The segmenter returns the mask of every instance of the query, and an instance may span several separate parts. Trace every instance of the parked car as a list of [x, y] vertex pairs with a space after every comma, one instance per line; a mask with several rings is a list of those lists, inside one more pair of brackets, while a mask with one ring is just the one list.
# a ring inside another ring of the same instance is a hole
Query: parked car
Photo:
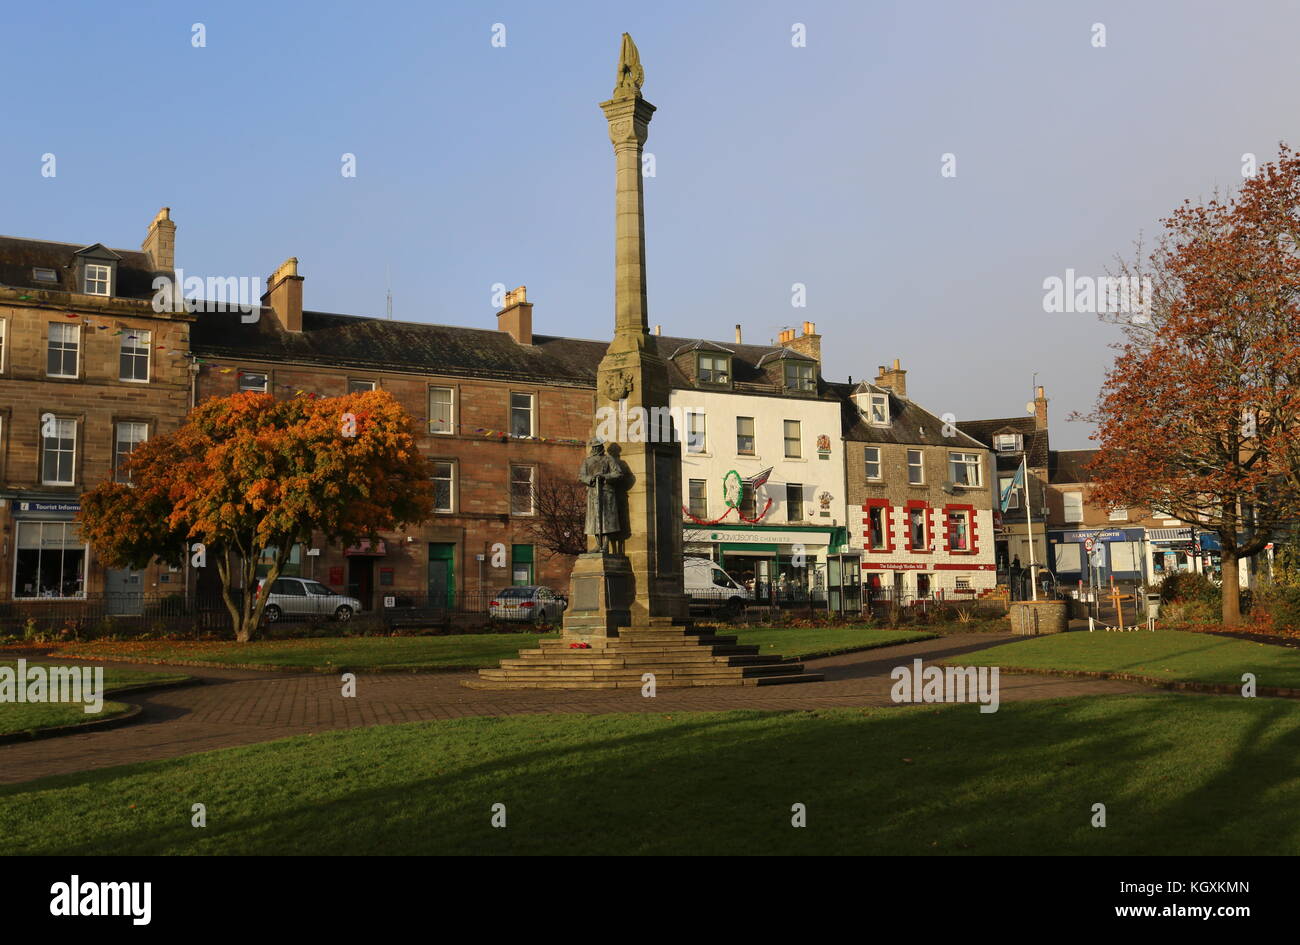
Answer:
[[684, 558], [684, 588], [692, 609], [711, 612], [718, 612], [728, 616], [737, 616], [754, 597], [753, 592], [730, 576], [711, 559], [689, 556]]
[[[339, 594], [327, 586], [317, 581], [292, 577], [282, 577], [273, 582], [264, 611], [265, 622], [274, 623], [287, 616], [303, 617], [312, 616], [327, 616], [342, 621], [350, 620], [361, 608], [360, 601], [355, 598]], [[263, 582], [259, 581], [258, 586], [259, 594]]]
[[489, 615], [492, 619], [512, 621], [527, 621], [540, 624], [559, 624], [568, 601], [545, 586], [513, 586], [502, 589], [494, 596], [489, 605]]

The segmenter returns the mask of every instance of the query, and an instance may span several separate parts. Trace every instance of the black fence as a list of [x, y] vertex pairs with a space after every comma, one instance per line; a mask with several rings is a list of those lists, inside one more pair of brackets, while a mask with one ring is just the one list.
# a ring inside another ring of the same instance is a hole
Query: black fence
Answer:
[[[0, 635], [30, 637], [36, 635], [93, 636], [148, 632], [212, 631], [230, 629], [232, 619], [221, 595], [203, 595], [188, 599], [181, 595], [102, 594], [76, 598], [12, 598], [0, 601]], [[240, 600], [237, 593], [234, 601], [238, 607]]]

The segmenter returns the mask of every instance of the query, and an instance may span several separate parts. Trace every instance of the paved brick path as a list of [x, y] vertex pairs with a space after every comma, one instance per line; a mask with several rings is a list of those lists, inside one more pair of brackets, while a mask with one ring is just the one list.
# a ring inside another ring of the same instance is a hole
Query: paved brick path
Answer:
[[[757, 687], [706, 687], [690, 689], [660, 689], [655, 699], [642, 698], [639, 689], [582, 691], [494, 691], [465, 689], [459, 683], [468, 673], [383, 674], [358, 675], [356, 698], [342, 698], [338, 676], [177, 667], [181, 671], [204, 679], [204, 685], [122, 697], [144, 707], [139, 721], [116, 729], [0, 746], [0, 783], [16, 783], [41, 777], [177, 756], [325, 730], [469, 716], [564, 712], [583, 713], [701, 711], [739, 709], [797, 710], [891, 704], [889, 671], [914, 659], [945, 659], [1016, 639], [1008, 634], [963, 634], [810, 661], [809, 668], [826, 675], [823, 683]], [[1003, 702], [1148, 690], [1139, 683], [1008, 674], [1000, 676], [1000, 697]]]

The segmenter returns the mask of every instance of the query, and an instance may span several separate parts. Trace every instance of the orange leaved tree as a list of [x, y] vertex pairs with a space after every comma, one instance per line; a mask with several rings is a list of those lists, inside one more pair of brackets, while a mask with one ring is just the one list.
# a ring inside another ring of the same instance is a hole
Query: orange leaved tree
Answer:
[[1259, 552], [1300, 518], [1300, 252], [1300, 158], [1283, 146], [1278, 160], [1265, 165], [1234, 195], [1179, 207], [1165, 222], [1161, 241], [1149, 258], [1123, 265], [1123, 276], [1145, 286], [1145, 309], [1116, 320], [1126, 336], [1091, 415], [1101, 449], [1092, 464], [1095, 502], [1156, 508], [1217, 535], [1222, 555], [1222, 621], [1230, 625], [1241, 621], [1238, 562]]
[[[128, 459], [131, 484], [103, 482], [82, 497], [82, 533], [109, 567], [143, 567], [156, 558], [175, 565], [187, 554], [196, 566], [216, 566], [237, 641], [246, 642], [255, 635], [271, 583], [279, 576], [294, 544], [320, 534], [326, 542], [349, 544], [382, 530], [422, 521], [431, 516], [433, 495], [430, 465], [418, 450], [412, 419], [387, 392], [373, 391], [339, 397], [278, 400], [267, 394], [245, 393], [206, 401], [191, 412], [182, 428], [140, 444]], [[234, 592], [255, 587], [257, 564], [273, 548], [261, 595]]]

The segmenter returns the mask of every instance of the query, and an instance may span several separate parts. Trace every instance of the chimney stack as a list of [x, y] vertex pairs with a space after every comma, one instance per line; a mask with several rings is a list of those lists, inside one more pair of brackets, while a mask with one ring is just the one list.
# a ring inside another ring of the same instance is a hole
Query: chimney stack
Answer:
[[298, 257], [290, 257], [281, 264], [267, 280], [267, 289], [261, 300], [263, 306], [272, 309], [282, 328], [286, 331], [298, 333], [302, 331], [303, 299], [303, 286], [304, 278], [298, 275]]
[[503, 309], [497, 313], [498, 323], [498, 330], [510, 334], [517, 344], [532, 345], [532, 314], [533, 304], [527, 301], [525, 285], [506, 293]]
[[1035, 398], [1033, 402], [1035, 419], [1035, 428], [1038, 430], [1048, 430], [1048, 401], [1045, 395], [1043, 386], [1037, 386], [1035, 389]]
[[735, 324], [735, 343], [739, 344], [743, 343], [742, 340], [742, 326], [739, 324]]
[[821, 360], [820, 335], [816, 333], [815, 324], [810, 321], [805, 321], [802, 326], [803, 334], [796, 337], [795, 329], [787, 329], [781, 332], [780, 344], [793, 350], [811, 357], [820, 364]]
[[901, 360], [896, 358], [892, 364], [892, 368], [887, 369], [883, 366], [878, 366], [878, 375], [874, 382], [876, 386], [888, 388], [900, 397], [906, 397], [906, 377], [907, 371], [901, 368]]
[[655, 336], [661, 336], [662, 332], [662, 325], [656, 324], [654, 331]]
[[151, 267], [155, 273], [173, 275], [175, 268], [175, 239], [176, 225], [170, 218], [170, 208], [164, 207], [157, 214], [149, 226], [146, 237], [140, 249], [149, 257]]

